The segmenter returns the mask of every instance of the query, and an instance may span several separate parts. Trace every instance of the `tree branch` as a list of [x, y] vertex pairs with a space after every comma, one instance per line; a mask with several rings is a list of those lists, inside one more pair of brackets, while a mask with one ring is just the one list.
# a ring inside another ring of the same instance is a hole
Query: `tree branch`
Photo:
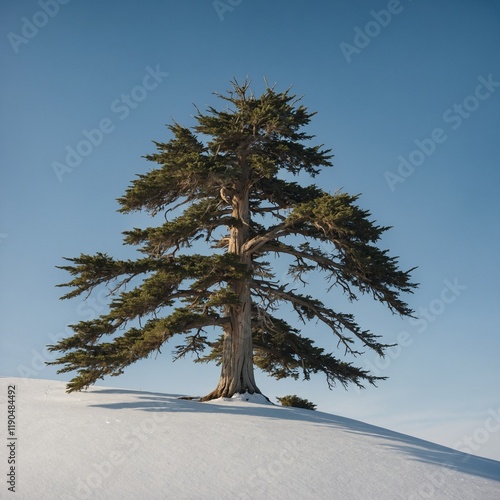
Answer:
[[251, 255], [258, 251], [263, 245], [275, 239], [291, 234], [293, 226], [301, 220], [296, 219], [292, 220], [288, 219], [282, 223], [274, 226], [269, 229], [266, 233], [258, 235], [252, 238], [246, 242], [243, 246], [243, 251]]
[[305, 324], [305, 319], [309, 320], [316, 318], [328, 326], [339, 339], [339, 343], [343, 344], [347, 352], [355, 356], [363, 353], [353, 350], [350, 345], [354, 342], [351, 338], [347, 337], [340, 332], [345, 329], [349, 331], [362, 342], [364, 346], [371, 348], [381, 356], [384, 356], [384, 349], [393, 346], [388, 344], [381, 344], [375, 340], [380, 337], [366, 331], [362, 331], [356, 323], [352, 320], [352, 316], [335, 312], [331, 309], [327, 308], [318, 300], [309, 297], [296, 294], [292, 291], [285, 291], [284, 287], [276, 288], [272, 286], [267, 282], [253, 280], [252, 284], [255, 288], [280, 299], [291, 303], [294, 309]]

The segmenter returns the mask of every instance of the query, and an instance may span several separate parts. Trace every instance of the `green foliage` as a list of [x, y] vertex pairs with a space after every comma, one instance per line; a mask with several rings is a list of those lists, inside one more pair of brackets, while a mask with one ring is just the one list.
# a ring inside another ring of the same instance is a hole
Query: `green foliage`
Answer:
[[[164, 212], [165, 222], [154, 227], [134, 228], [123, 233], [125, 244], [135, 246], [143, 256], [135, 260], [116, 260], [103, 252], [66, 259], [71, 265], [61, 266], [72, 278], [62, 286], [71, 288], [62, 298], [86, 297], [98, 288], [106, 287], [110, 296], [109, 311], [96, 319], [72, 325], [75, 334], [48, 348], [63, 354], [50, 364], [63, 365], [59, 372], [78, 371], [68, 386], [68, 391], [84, 389], [106, 375], [119, 376], [128, 365], [156, 353], [175, 337], [174, 359], [191, 354], [200, 362], [221, 362], [223, 351], [222, 336], [213, 335], [213, 328], [229, 333], [232, 327], [228, 310], [237, 311], [241, 298], [236, 291], [248, 287], [252, 301], [251, 333], [255, 365], [274, 377], [310, 378], [310, 374], [323, 373], [329, 386], [370, 383], [383, 379], [353, 365], [353, 359], [367, 347], [382, 356], [388, 345], [379, 341], [380, 336], [359, 327], [352, 315], [337, 310], [306, 293], [299, 293], [294, 282], [305, 284], [310, 273], [320, 271], [329, 285], [329, 292], [339, 291], [353, 301], [361, 294], [370, 294], [396, 314], [409, 316], [413, 312], [400, 297], [417, 286], [410, 281], [410, 271], [399, 271], [397, 259], [376, 246], [386, 229], [370, 220], [372, 214], [356, 205], [359, 196], [342, 193], [329, 194], [314, 184], [304, 186], [290, 180], [290, 175], [307, 174], [313, 177], [332, 164], [330, 150], [308, 144], [313, 137], [302, 131], [313, 116], [289, 90], [280, 93], [269, 87], [259, 98], [250, 92], [248, 83], [232, 82], [232, 89], [220, 97], [226, 106], [221, 110], [210, 107], [205, 114], [197, 112], [197, 124], [192, 130], [175, 123], [169, 126], [170, 138], [167, 142], [155, 142], [157, 152], [144, 157], [156, 167], [138, 176], [118, 200], [122, 214], [142, 210], [154, 216]], [[349, 360], [343, 361], [333, 352], [326, 352], [279, 316], [280, 305], [290, 306], [301, 323], [319, 322], [328, 328]], [[288, 264], [290, 280], [279, 282], [270, 263], [274, 255]], [[246, 228], [245, 240], [240, 242], [239, 255], [229, 252], [229, 236], [242, 226]], [[237, 216], [238, 200], [247, 195], [250, 215], [247, 222]]]
[[301, 398], [296, 395], [288, 395], [286, 396], [276, 398], [280, 403], [283, 406], [293, 407], [306, 409], [311, 410], [316, 410], [316, 405], [308, 400], [303, 398]]

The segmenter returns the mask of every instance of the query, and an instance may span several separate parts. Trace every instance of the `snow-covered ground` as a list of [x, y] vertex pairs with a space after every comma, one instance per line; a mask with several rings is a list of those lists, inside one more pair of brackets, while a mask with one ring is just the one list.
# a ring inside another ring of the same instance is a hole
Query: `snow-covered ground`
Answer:
[[[0, 498], [15, 498], [20, 500], [131, 499], [364, 499], [500, 499], [500, 462], [468, 455], [428, 442], [356, 421], [324, 413], [275, 406], [262, 399], [241, 397], [207, 403], [179, 399], [174, 395], [97, 387], [81, 393], [65, 394], [65, 383], [57, 381], [11, 378], [0, 378], [0, 384], [4, 443], [1, 461], [2, 482]], [[14, 435], [8, 436], [8, 386], [15, 386], [15, 401], [9, 412], [15, 423]], [[15, 459], [14, 474], [9, 477], [8, 457]], [[9, 491], [9, 479], [15, 483], [15, 494]]]

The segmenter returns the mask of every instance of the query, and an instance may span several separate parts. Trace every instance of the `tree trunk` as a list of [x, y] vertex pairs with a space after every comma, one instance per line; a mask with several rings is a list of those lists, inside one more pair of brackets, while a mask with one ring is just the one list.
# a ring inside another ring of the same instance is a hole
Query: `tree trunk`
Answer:
[[[235, 306], [228, 306], [226, 312], [231, 321], [224, 331], [221, 375], [217, 388], [200, 401], [206, 401], [224, 396], [229, 398], [238, 393], [261, 393], [254, 380], [252, 335], [251, 320], [251, 309], [252, 303], [248, 278], [233, 283], [233, 290], [239, 298], [239, 304]], [[247, 265], [248, 269], [252, 270], [251, 258], [243, 252], [242, 247], [248, 239], [250, 218], [249, 207], [249, 188], [248, 175], [246, 179], [241, 181], [231, 190], [223, 193], [230, 193], [232, 208], [232, 216], [241, 223], [231, 228], [229, 242], [228, 252], [239, 255], [241, 262]]]
[[229, 398], [238, 393], [261, 393], [254, 380], [253, 359], [253, 352], [251, 328], [251, 302], [248, 287], [243, 285], [240, 296], [241, 300], [240, 306], [231, 308], [231, 322], [224, 332], [221, 374], [217, 388], [200, 401], [206, 401], [217, 398], [224, 397]]

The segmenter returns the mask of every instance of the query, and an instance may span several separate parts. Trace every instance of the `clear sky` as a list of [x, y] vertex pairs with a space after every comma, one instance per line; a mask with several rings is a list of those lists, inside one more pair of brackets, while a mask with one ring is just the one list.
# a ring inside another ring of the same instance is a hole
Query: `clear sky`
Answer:
[[[69, 277], [54, 266], [63, 264], [62, 257], [102, 251], [118, 257], [133, 257], [133, 249], [122, 246], [121, 231], [149, 223], [146, 216], [117, 214], [117, 201], [135, 175], [152, 167], [140, 156], [154, 152], [153, 140], [168, 141], [166, 125], [173, 119], [186, 126], [193, 125], [194, 103], [201, 109], [217, 103], [212, 91], [225, 92], [231, 79], [250, 77], [256, 92], [263, 90], [265, 77], [281, 91], [292, 85], [307, 107], [318, 112], [308, 130], [334, 151], [334, 166], [314, 180], [325, 189], [361, 193], [360, 203], [380, 224], [393, 226], [381, 243], [399, 257], [402, 268], [418, 267], [413, 276], [421, 287], [407, 299], [419, 320], [400, 319], [367, 299], [348, 306], [363, 327], [401, 344], [382, 361], [369, 352], [357, 363], [388, 379], [376, 388], [329, 391], [323, 377], [314, 377], [310, 382], [274, 381], [257, 372], [259, 388], [271, 398], [294, 393], [318, 403], [318, 409], [366, 421], [500, 460], [499, 266], [500, 102], [500, 3], [493, 0], [345, 1], [237, 0], [80, 2], [76, 0], [0, 1], [1, 99], [0, 293], [1, 375], [67, 379], [41, 363], [54, 358], [44, 347], [64, 334], [66, 326], [106, 311], [100, 296], [91, 302], [57, 300], [64, 290], [54, 287]], [[172, 364], [168, 346], [160, 357], [136, 363], [119, 378], [107, 378], [102, 384], [147, 390], [204, 395], [216, 386], [219, 368], [182, 361]], [[335, 349], [336, 343], [315, 324], [304, 327], [304, 333]]]

